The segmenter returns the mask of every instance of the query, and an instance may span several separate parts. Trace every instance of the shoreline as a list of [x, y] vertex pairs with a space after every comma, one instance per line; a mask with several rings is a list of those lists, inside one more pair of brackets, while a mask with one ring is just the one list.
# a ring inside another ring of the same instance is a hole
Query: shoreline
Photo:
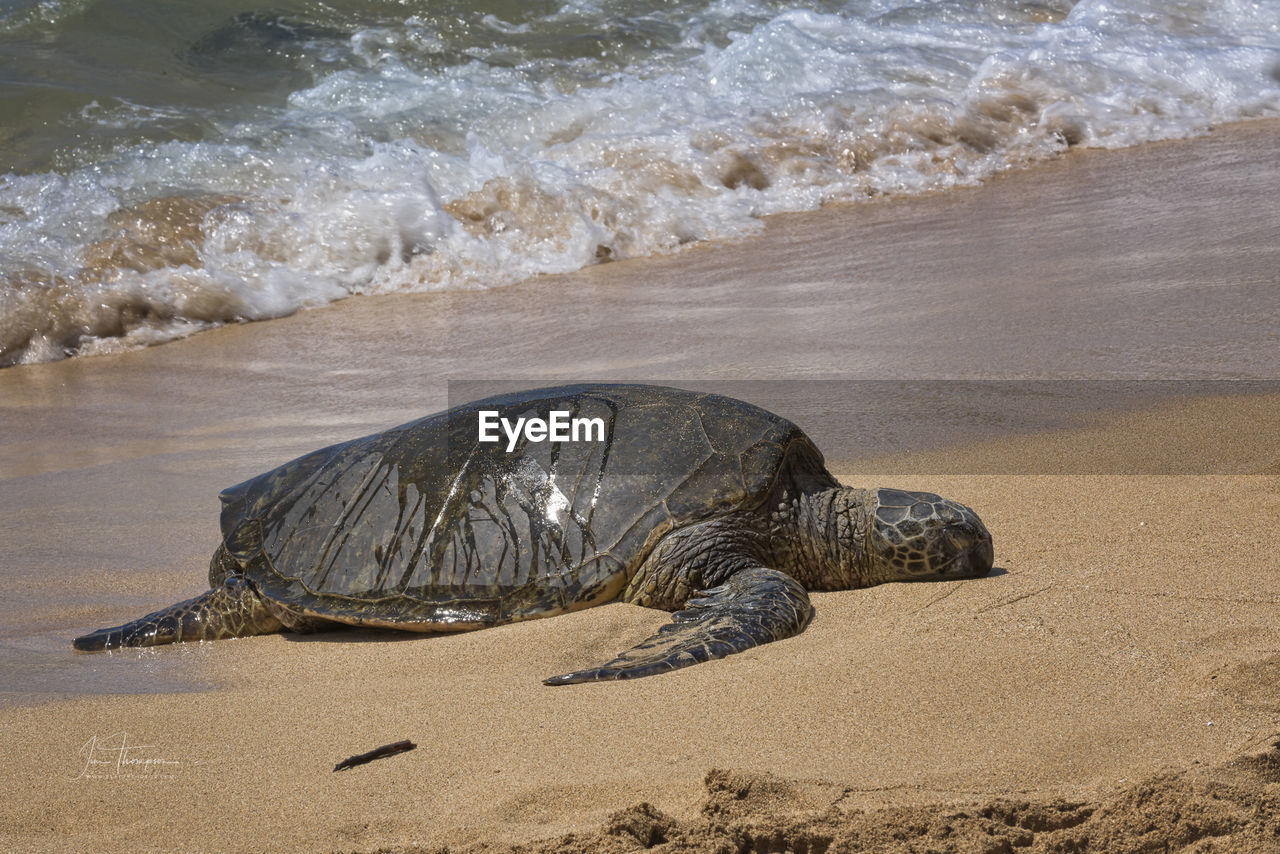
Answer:
[[[724, 309], [778, 310], [787, 332], [798, 321], [822, 317], [788, 306], [786, 298], [831, 297], [841, 313], [869, 308], [871, 314], [908, 311], [908, 298], [937, 288], [936, 298], [964, 295], [1018, 318], [1027, 309], [1075, 305], [1082, 296], [1098, 296], [1127, 311], [1107, 325], [1137, 318], [1122, 300], [1216, 285], [1218, 262], [1242, 250], [1251, 256], [1232, 266], [1235, 288], [1274, 304], [1268, 289], [1279, 252], [1264, 241], [1269, 224], [1277, 217], [1264, 207], [1267, 185], [1280, 171], [1269, 164], [1280, 149], [1280, 117], [1224, 124], [1201, 136], [1156, 141], [1119, 149], [1071, 149], [1059, 157], [1003, 171], [979, 185], [838, 203], [815, 210], [764, 216], [764, 231], [743, 238], [700, 242], [678, 253], [625, 259], [560, 274], [543, 274], [503, 287], [353, 296], [277, 318], [220, 326], [151, 347], [0, 369], [0, 378], [71, 363], [108, 363], [171, 347], [195, 347], [193, 355], [216, 358], [242, 346], [268, 359], [281, 356], [281, 336], [337, 331], [344, 321], [362, 332], [381, 326], [402, 332], [408, 320], [426, 321], [439, 330], [431, 314], [463, 322], [485, 304], [505, 320], [521, 320], [541, 331], [563, 320], [545, 304], [576, 299], [592, 311], [581, 320], [599, 326], [599, 308], [620, 297], [618, 308], [645, 314], [643, 322], [678, 321], [660, 310], [663, 303], [692, 307], [711, 299]], [[1274, 379], [1279, 372], [1270, 360], [1259, 369], [1236, 360], [1179, 365], [1170, 357], [1137, 366], [1070, 364], [1016, 360], [1013, 345], [1040, 340], [1027, 334], [1001, 342], [989, 322], [975, 325], [962, 336], [953, 331], [933, 348], [959, 364], [931, 364], [911, 372], [877, 352], [883, 361], [822, 370], [788, 359], [778, 374], [826, 377], [931, 377]], [[736, 255], [746, 255], [756, 276], [775, 273], [789, 280], [777, 293], [736, 295], [715, 271]], [[1117, 265], [1117, 279], [1101, 287], [1061, 268], [1085, 247]], [[1168, 231], [1164, 244], [1151, 253], [1126, 246], [1131, 226]], [[860, 273], [845, 294], [829, 293], [828, 273], [840, 266]], [[649, 376], [683, 376], [694, 366], [674, 358]], [[597, 370], [608, 363], [575, 354], [563, 371]], [[943, 298], [938, 311], [955, 310], [959, 327], [979, 314]], [[1234, 340], [1209, 327], [1218, 346], [1239, 350], [1257, 337]], [[860, 324], [878, 335], [902, 331], [870, 317]], [[1196, 226], [1239, 225], [1218, 241]], [[1034, 245], [1011, 247], [1001, 230], [1021, 225], [1015, 235]], [[1175, 314], [1172, 305], [1151, 319], [1163, 330]], [[1053, 294], [1063, 283], [1078, 289], [1090, 284], [1096, 293]], [[1015, 293], [993, 293], [1021, 275], [1028, 279]], [[967, 350], [982, 356], [980, 368], [967, 367], [960, 357]], [[1109, 317], [1103, 310], [1075, 319], [1082, 325]], [[875, 293], [877, 284], [899, 286], [906, 294]], [[1029, 230], [1023, 216], [1041, 214], [1042, 227]], [[527, 348], [532, 329], [518, 333], [512, 344]], [[1089, 218], [1104, 216], [1119, 227], [1099, 228]], [[691, 267], [694, 286], [682, 289], [679, 278]], [[1240, 214], [1239, 204], [1263, 216], [1254, 222]], [[845, 234], [856, 240], [851, 248], [832, 245]], [[535, 366], [535, 374], [546, 375], [557, 360]], [[1187, 207], [1181, 212], [1160, 207], [1174, 199]], [[524, 379], [529, 365], [514, 362], [525, 370], [501, 378]], [[1150, 338], [1140, 343], [1171, 346], [1173, 342]], [[994, 280], [984, 287], [974, 266]], [[730, 364], [718, 364], [711, 375], [733, 370]], [[779, 332], [763, 323], [750, 332]], [[937, 241], [945, 241], [952, 253], [938, 252]], [[1219, 318], [1215, 328], [1244, 316]], [[1052, 344], [1067, 343], [1059, 328]], [[315, 347], [320, 354], [331, 355], [337, 348]], [[976, 346], [962, 347], [964, 337], [976, 339]], [[841, 258], [840, 248], [851, 250], [855, 258]], [[1037, 205], [1036, 192], [1051, 199]]]
[[[11, 740], [1, 781], [0, 840], [20, 850], [371, 850], [504, 845], [594, 832], [616, 812], [645, 800], [682, 823], [696, 820], [710, 769], [849, 787], [844, 805], [859, 809], [1004, 798], [1089, 798], [1171, 768], [1214, 768], [1265, 747], [1280, 730], [1276, 633], [1280, 567], [1259, 523], [1280, 517], [1280, 452], [1276, 350], [1280, 216], [1268, 194], [1280, 169], [1280, 121], [1237, 124], [1208, 137], [1111, 152], [1087, 151], [958, 192], [772, 218], [760, 237], [485, 291], [352, 299], [278, 320], [228, 327], [146, 350], [0, 370], [0, 538], [0, 667], [9, 686], [0, 719]], [[530, 384], [601, 378], [747, 388], [811, 433], [843, 482], [930, 489], [974, 506], [996, 537], [997, 571], [985, 579], [815, 594], [816, 619], [802, 635], [716, 662], [634, 682], [546, 688], [538, 679], [609, 657], [663, 624], [663, 613], [620, 604], [472, 633], [404, 638], [373, 632], [282, 635], [98, 655], [71, 654], [70, 636], [200, 593], [217, 536], [217, 491], [301, 453], [442, 409], [465, 382], [497, 378]], [[117, 736], [164, 774], [83, 774]], [[337, 760], [406, 737], [419, 749], [335, 775]], [[798, 783], [782, 801], [821, 804], [821, 790]], [[768, 804], [745, 803], [768, 826]], [[1220, 393], [1245, 380], [1253, 394]], [[37, 792], [42, 810], [19, 810]]]

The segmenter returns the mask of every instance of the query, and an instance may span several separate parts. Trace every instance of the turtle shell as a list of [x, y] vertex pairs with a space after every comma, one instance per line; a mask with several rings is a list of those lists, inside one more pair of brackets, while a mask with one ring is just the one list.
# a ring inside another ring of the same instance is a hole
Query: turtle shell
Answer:
[[[477, 401], [373, 435], [318, 450], [221, 493], [224, 548], [263, 594], [303, 613], [348, 623], [421, 630], [467, 629], [559, 613], [614, 599], [660, 538], [673, 529], [762, 503], [783, 472], [830, 481], [819, 452], [795, 424], [752, 405], [727, 397], [652, 386], [594, 385], [533, 390]], [[519, 440], [511, 451], [501, 429], [498, 442], [479, 442], [479, 412], [493, 410], [510, 422], [567, 411], [569, 418], [601, 419], [604, 433], [565, 442]]]

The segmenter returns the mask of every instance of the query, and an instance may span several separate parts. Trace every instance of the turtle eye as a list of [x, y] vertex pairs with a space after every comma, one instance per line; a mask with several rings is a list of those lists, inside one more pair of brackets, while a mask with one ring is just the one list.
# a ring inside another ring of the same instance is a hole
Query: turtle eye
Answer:
[[971, 532], [967, 526], [955, 525], [948, 525], [944, 531], [947, 543], [958, 552], [966, 550], [972, 543], [973, 538]]

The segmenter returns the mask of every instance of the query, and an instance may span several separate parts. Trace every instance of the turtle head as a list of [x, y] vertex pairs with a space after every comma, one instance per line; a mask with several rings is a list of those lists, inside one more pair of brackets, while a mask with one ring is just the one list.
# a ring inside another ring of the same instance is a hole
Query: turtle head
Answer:
[[937, 580], [970, 578], [984, 576], [992, 570], [994, 554], [991, 535], [976, 514], [966, 506], [927, 492], [913, 492], [894, 489], [880, 489], [876, 492], [874, 519], [869, 531], [870, 553], [878, 575], [887, 581]]

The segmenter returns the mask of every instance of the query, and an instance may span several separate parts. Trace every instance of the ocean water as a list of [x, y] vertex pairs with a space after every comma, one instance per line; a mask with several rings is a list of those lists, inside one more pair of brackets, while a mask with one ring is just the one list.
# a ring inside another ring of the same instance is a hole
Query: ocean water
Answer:
[[697, 241], [750, 235], [769, 213], [809, 210], [827, 203], [968, 186], [1004, 169], [1054, 157], [1073, 146], [1117, 147], [1203, 132], [1216, 123], [1280, 114], [1280, 4], [1273, 0], [967, 0], [963, 2], [744, 0], [470, 0], [285, 0], [261, 6], [237, 0], [0, 0], [0, 366], [155, 344], [224, 322], [272, 317], [360, 293], [491, 287], [611, 260], [673, 251]]

